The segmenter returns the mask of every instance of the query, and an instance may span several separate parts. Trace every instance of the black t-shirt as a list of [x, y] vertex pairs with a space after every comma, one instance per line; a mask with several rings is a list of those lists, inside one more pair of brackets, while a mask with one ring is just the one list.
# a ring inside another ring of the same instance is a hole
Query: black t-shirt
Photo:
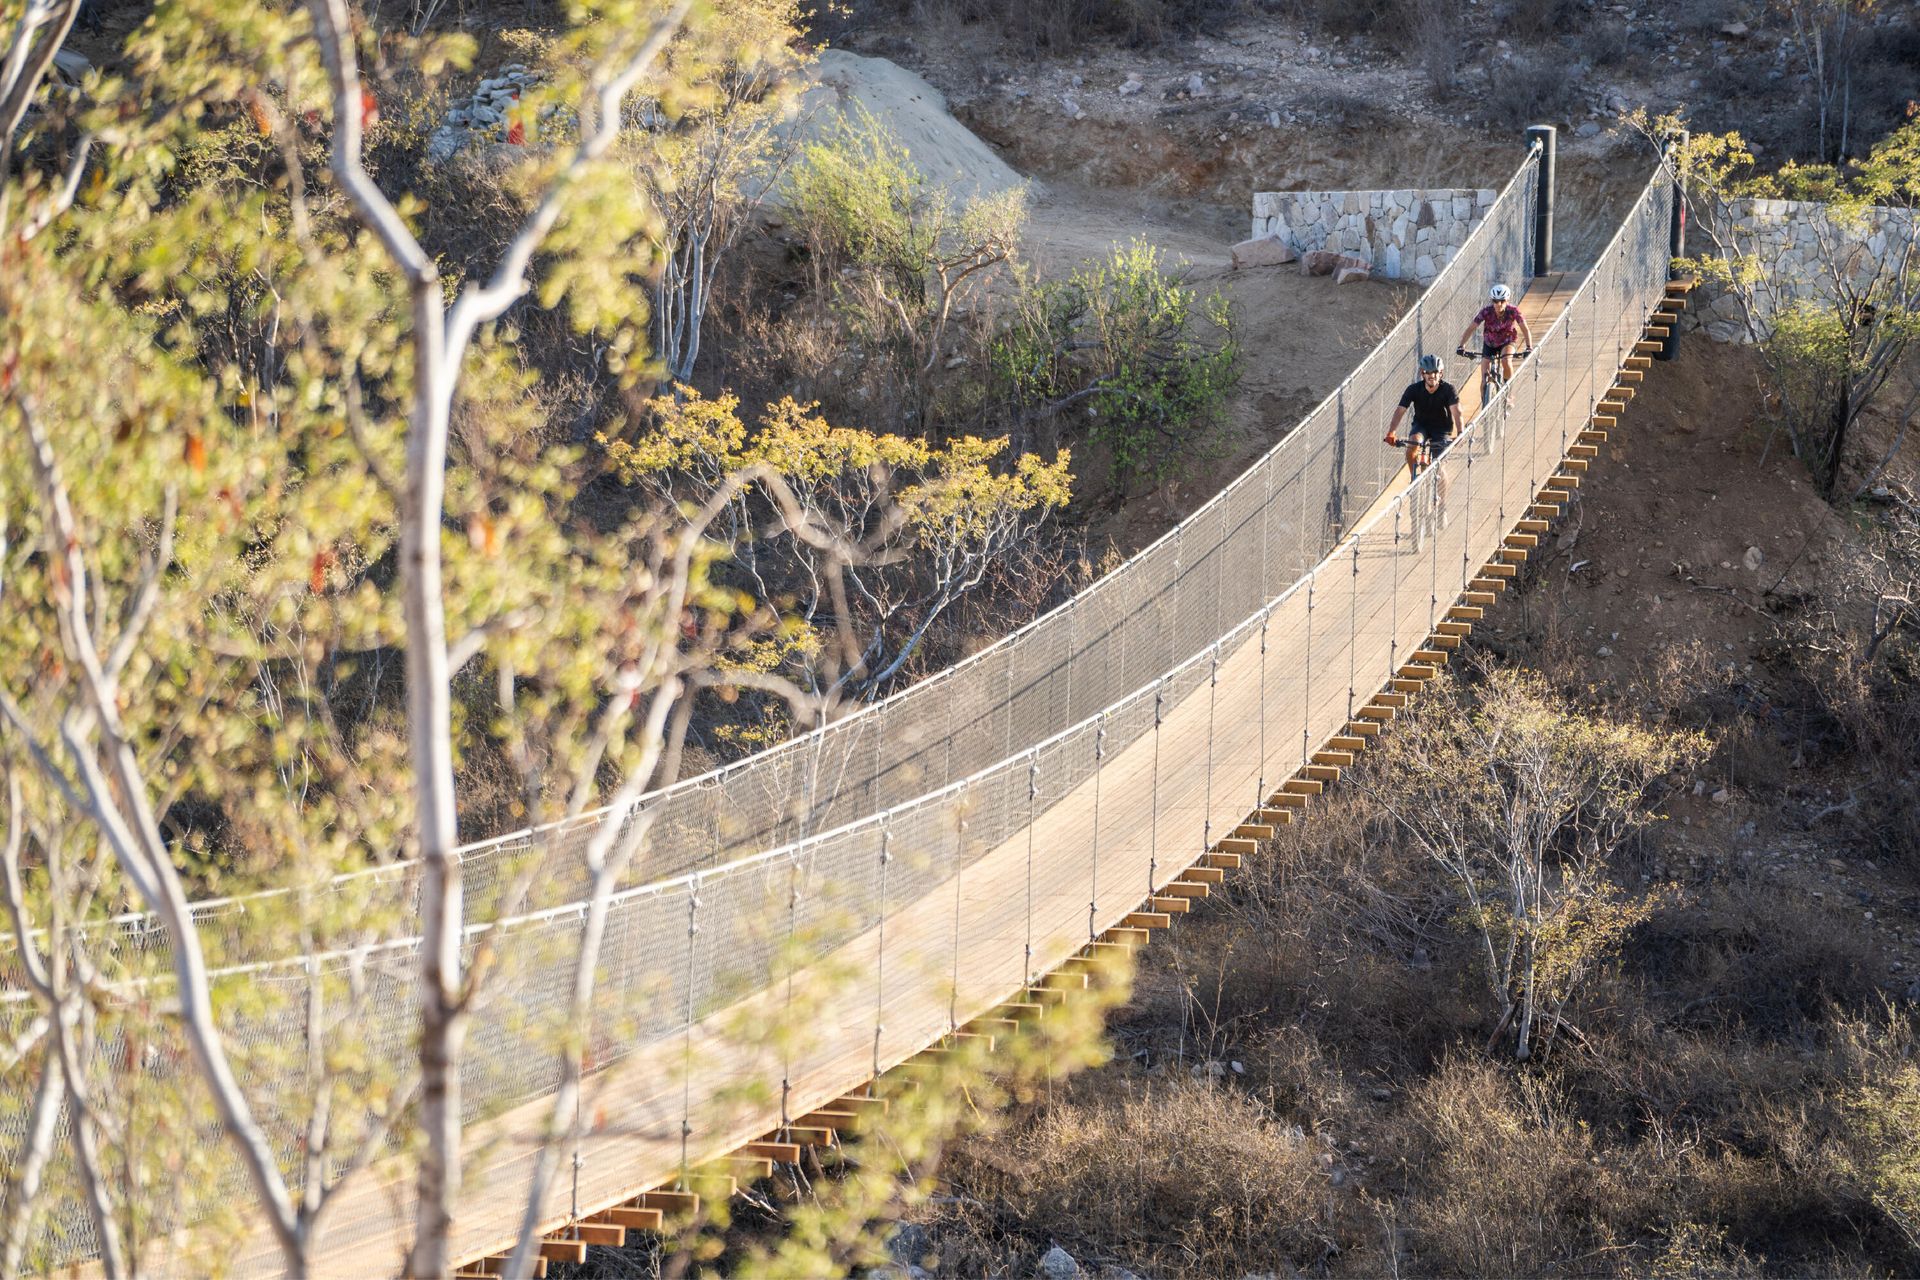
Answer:
[[1457, 393], [1449, 382], [1442, 379], [1430, 393], [1421, 381], [1416, 381], [1407, 388], [1399, 402], [1400, 407], [1412, 407], [1413, 429], [1431, 440], [1450, 435], [1453, 425], [1450, 408], [1458, 403]]

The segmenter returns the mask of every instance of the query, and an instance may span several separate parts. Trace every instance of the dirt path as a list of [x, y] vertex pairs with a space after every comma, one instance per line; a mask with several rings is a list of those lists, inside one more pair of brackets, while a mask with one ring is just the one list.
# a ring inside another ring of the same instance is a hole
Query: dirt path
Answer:
[[[1085, 192], [1055, 181], [1035, 196], [1023, 252], [1047, 276], [1064, 276], [1081, 263], [1143, 238], [1160, 249], [1165, 263], [1204, 296], [1217, 290], [1231, 300], [1242, 357], [1240, 377], [1220, 423], [1195, 435], [1183, 470], [1148, 490], [1131, 493], [1120, 511], [1089, 510], [1093, 543], [1130, 552], [1146, 544], [1205, 501], [1285, 435], [1345, 377], [1419, 293], [1411, 286], [1378, 282], [1335, 286], [1329, 277], [1302, 277], [1294, 267], [1232, 269], [1229, 246], [1212, 218], [1175, 210], [1140, 195], [1130, 199]], [[1106, 506], [1112, 489], [1104, 477], [1083, 469], [1079, 488], [1090, 509]]]

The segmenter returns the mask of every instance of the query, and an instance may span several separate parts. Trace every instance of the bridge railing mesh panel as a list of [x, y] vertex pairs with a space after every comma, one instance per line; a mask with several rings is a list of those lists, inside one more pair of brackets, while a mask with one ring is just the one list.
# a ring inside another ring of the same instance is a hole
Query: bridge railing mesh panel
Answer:
[[[461, 1217], [462, 1244], [477, 1248], [512, 1230], [539, 1133], [578, 1122], [580, 1135], [546, 1208], [590, 1204], [790, 1122], [920, 1049], [1057, 965], [1193, 862], [1347, 720], [1403, 664], [1526, 508], [1598, 401], [1661, 295], [1670, 189], [1657, 176], [1517, 378], [1413, 487], [1380, 504], [1402, 460], [1378, 438], [1420, 351], [1449, 349], [1495, 279], [1517, 280], [1527, 253], [1535, 162], [1529, 157], [1464, 250], [1349, 380], [1292, 435], [1192, 518], [1067, 605], [968, 662], [868, 711], [759, 758], [647, 798], [632, 820], [651, 823], [644, 881], [612, 897], [587, 1016], [569, 1008], [584, 911], [578, 855], [605, 815], [470, 851], [470, 894], [482, 902], [515, 876], [533, 880], [536, 912], [495, 927], [474, 923], [468, 954], [485, 948], [495, 977], [473, 1020], [464, 1085], [465, 1112], [482, 1141]], [[377, 950], [247, 968], [261, 996], [234, 1016], [242, 1078], [261, 1085], [305, 1037], [307, 996], [318, 985], [345, 1010], [329, 1038], [402, 1065], [417, 1031], [411, 940]], [[330, 1256], [385, 1256], [399, 1232], [389, 1199], [370, 1191], [337, 1207], [326, 1234]], [[563, 1045], [583, 1034], [589, 1082], [578, 1116], [549, 1116]], [[221, 963], [250, 962], [245, 902], [202, 906]], [[48, 1222], [48, 1258], [81, 1256], [94, 1247], [83, 1206], [64, 1195]], [[405, 921], [412, 885], [404, 869], [335, 886]], [[15, 1095], [0, 1112], [0, 1160], [19, 1150], [28, 1106]], [[139, 922], [126, 922], [120, 942], [152, 968], [163, 951]], [[300, 1117], [274, 1116], [270, 1135], [296, 1169]], [[241, 1269], [272, 1269], [277, 1257], [264, 1244], [240, 1258]]]

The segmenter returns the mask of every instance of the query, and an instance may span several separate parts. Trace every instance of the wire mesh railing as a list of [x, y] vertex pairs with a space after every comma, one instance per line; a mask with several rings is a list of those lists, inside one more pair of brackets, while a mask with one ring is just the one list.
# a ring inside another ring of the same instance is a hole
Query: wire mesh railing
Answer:
[[[1072, 603], [941, 678], [779, 751], [764, 778], [745, 767], [648, 798], [657, 850], [647, 882], [614, 895], [587, 1027], [595, 1094], [568, 1177], [555, 1183], [550, 1210], [603, 1203], [647, 1174], [663, 1175], [762, 1135], [902, 1060], [1058, 964], [1195, 860], [1395, 674], [1530, 503], [1606, 390], [1662, 292], [1670, 190], [1657, 174], [1532, 358], [1423, 477], [1355, 527], [1398, 469], [1399, 456], [1373, 443], [1421, 350], [1450, 346], [1494, 278], [1518, 281], [1531, 224], [1531, 157], [1448, 271], [1302, 428], [1183, 525]], [[473, 937], [494, 949], [487, 1001], [475, 1015], [464, 1084], [468, 1120], [483, 1141], [460, 1217], [461, 1246], [475, 1250], [512, 1231], [559, 1071], [583, 907], [570, 901]], [[241, 1071], [262, 1096], [292, 1049], [308, 1043], [315, 990], [350, 1010], [323, 1033], [384, 1064], [404, 1063], [417, 1030], [412, 940], [387, 947], [248, 970], [253, 998], [233, 1026]], [[330, 1212], [324, 1254], [348, 1274], [398, 1257], [394, 1190], [371, 1180]], [[86, 1252], [84, 1209], [67, 1203], [50, 1257]], [[20, 1137], [18, 1096], [0, 1114], [0, 1156]], [[240, 1270], [273, 1270], [278, 1255], [263, 1245], [240, 1254]], [[292, 1113], [267, 1119], [290, 1154], [302, 1132]], [[139, 1091], [144, 1073], [114, 1070], [114, 1089]], [[723, 819], [722, 800], [749, 814], [736, 831]]]
[[[1518, 284], [1530, 261], [1537, 157], [1530, 152], [1483, 219], [1430, 286], [1352, 373], [1271, 450], [1174, 529], [1060, 606], [950, 669], [786, 743], [650, 794], [627, 816], [596, 810], [567, 821], [478, 843], [461, 851], [468, 921], [494, 919], [508, 899], [515, 910], [575, 901], [586, 888], [584, 849], [606, 821], [631, 821], [641, 812], [651, 831], [627, 883], [663, 880], [847, 824], [945, 786], [1068, 728], [1196, 652], [1321, 559], [1384, 491], [1400, 459], [1373, 444], [1419, 352], [1449, 346], [1498, 279]], [[211, 956], [227, 965], [271, 959], [281, 945], [276, 929], [261, 925], [280, 892], [198, 901], [192, 909]], [[410, 935], [417, 865], [403, 861], [335, 878], [328, 890], [366, 913], [393, 916], [396, 936]], [[138, 950], [165, 943], [155, 919], [142, 913], [111, 923], [123, 946]]]

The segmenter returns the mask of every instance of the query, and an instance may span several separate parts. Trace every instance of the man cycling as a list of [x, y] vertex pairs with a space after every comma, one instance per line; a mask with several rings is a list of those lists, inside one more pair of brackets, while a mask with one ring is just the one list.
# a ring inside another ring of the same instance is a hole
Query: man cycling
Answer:
[[1481, 330], [1483, 354], [1483, 407], [1488, 398], [1487, 389], [1494, 361], [1499, 361], [1502, 378], [1508, 380], [1512, 377], [1512, 353], [1516, 333], [1527, 348], [1532, 346], [1530, 330], [1518, 307], [1512, 305], [1510, 288], [1505, 284], [1495, 283], [1489, 290], [1490, 303], [1476, 314], [1463, 334], [1458, 345], [1459, 353], [1466, 356], [1466, 343], [1477, 327]]
[[1385, 440], [1388, 445], [1399, 445], [1398, 428], [1411, 408], [1413, 416], [1412, 431], [1407, 440], [1406, 456], [1411, 474], [1417, 475], [1420, 468], [1419, 453], [1423, 443], [1430, 445], [1432, 456], [1436, 457], [1445, 450], [1462, 427], [1457, 390], [1442, 378], [1444, 363], [1437, 354], [1420, 356], [1418, 380], [1406, 388], [1392, 416]]

